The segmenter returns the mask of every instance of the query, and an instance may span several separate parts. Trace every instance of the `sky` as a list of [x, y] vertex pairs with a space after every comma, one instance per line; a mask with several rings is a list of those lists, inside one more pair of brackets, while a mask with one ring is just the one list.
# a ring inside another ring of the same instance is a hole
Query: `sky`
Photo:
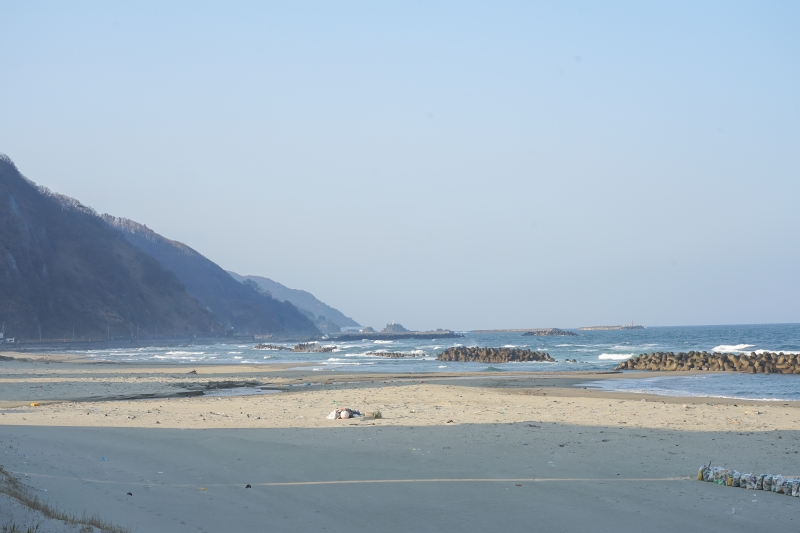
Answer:
[[800, 322], [800, 2], [769, 2], [41, 2], [0, 2], [0, 147], [28, 178], [103, 212], [136, 220], [165, 236], [188, 244], [226, 269], [269, 278], [308, 291], [363, 324], [378, 328], [394, 320], [411, 329], [568, 327], [635, 322], [644, 326]]

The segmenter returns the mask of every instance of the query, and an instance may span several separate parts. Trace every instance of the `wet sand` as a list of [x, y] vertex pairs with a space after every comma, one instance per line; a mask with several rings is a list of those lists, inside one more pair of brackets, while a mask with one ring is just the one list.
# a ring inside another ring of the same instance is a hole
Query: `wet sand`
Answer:
[[[794, 530], [800, 499], [692, 481], [700, 464], [710, 462], [742, 470], [800, 475], [797, 447], [800, 425], [798, 402], [767, 402], [697, 398], [679, 398], [588, 390], [575, 385], [606, 379], [618, 379], [622, 374], [571, 373], [561, 374], [526, 373], [373, 375], [310, 371], [297, 365], [198, 366], [106, 364], [36, 358], [26, 354], [27, 360], [0, 360], [0, 461], [43, 496], [74, 512], [98, 512], [113, 522], [147, 531], [329, 530], [333, 531], [482, 530], [500, 527], [511, 531], [558, 530], [640, 531], [652, 526], [743, 532], [765, 523]], [[345, 406], [384, 415], [381, 419], [325, 420], [333, 408]], [[213, 390], [220, 385], [251, 393], [261, 388], [272, 392], [242, 396], [224, 396], [230, 389]]]

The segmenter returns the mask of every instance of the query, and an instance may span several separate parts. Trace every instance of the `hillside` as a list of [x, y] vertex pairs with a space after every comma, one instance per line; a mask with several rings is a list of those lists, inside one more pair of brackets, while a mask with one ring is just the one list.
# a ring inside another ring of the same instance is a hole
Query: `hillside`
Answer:
[[130, 338], [139, 327], [140, 336], [156, 331], [185, 334], [209, 330], [212, 314], [186, 291], [174, 274], [167, 271], [153, 258], [135, 248], [102, 220], [94, 211], [75, 200], [52, 192], [24, 178], [10, 159], [0, 154], [0, 316], [8, 336], [51, 339], [66, 338], [82, 338], [104, 339], [109, 336]]
[[326, 321], [331, 322], [340, 327], [361, 327], [358, 323], [338, 310], [320, 301], [312, 294], [304, 290], [292, 289], [265, 277], [249, 275], [245, 277], [230, 271], [228, 273], [235, 279], [241, 282], [248, 280], [255, 282], [260, 288], [268, 292], [275, 298], [282, 301], [288, 301], [312, 318], [319, 327]]
[[237, 333], [263, 334], [267, 333], [318, 334], [319, 332], [311, 320], [290, 303], [277, 300], [239, 282], [219, 266], [185, 244], [165, 238], [139, 223], [126, 219], [102, 215], [108, 226], [117, 230], [135, 248], [155, 258], [166, 270], [173, 272], [189, 293], [208, 309], [225, 329], [234, 328]]

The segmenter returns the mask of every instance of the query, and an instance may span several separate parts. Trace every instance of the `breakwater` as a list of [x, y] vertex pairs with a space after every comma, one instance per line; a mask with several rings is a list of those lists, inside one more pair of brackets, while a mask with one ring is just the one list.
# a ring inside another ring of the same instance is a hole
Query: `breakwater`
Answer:
[[556, 362], [548, 353], [542, 352], [535, 352], [528, 349], [510, 348], [457, 347], [447, 349], [436, 356], [438, 361], [467, 362], [500, 363], [515, 362]]
[[302, 343], [297, 345], [290, 351], [294, 352], [309, 353], [324, 353], [333, 352], [336, 348], [336, 346], [321, 346], [316, 343]]
[[610, 331], [633, 330], [637, 330], [646, 329], [641, 325], [620, 325], [616, 326], [600, 326], [582, 327], [576, 328], [580, 331]]
[[270, 344], [259, 344], [253, 347], [255, 349], [264, 350], [287, 351], [301, 353], [326, 353], [334, 351], [337, 346], [321, 346], [317, 343], [311, 342], [313, 343], [302, 343], [298, 344], [292, 348]]
[[577, 334], [571, 331], [559, 329], [560, 328], [546, 328], [542, 329], [527, 330], [522, 336], [577, 336]]
[[366, 352], [366, 355], [376, 356], [390, 358], [394, 359], [403, 358], [410, 358], [417, 357], [417, 353], [390, 352], [370, 351], [372, 352]]
[[334, 336], [333, 340], [344, 342], [356, 342], [364, 340], [370, 341], [379, 340], [428, 340], [454, 338], [461, 338], [464, 336], [448, 330], [444, 330], [436, 332], [418, 332], [396, 333], [346, 333]]
[[690, 351], [686, 353], [658, 352], [643, 354], [623, 362], [614, 369], [617, 370], [685, 371], [691, 370], [698, 371], [728, 371], [732, 372], [759, 373], [800, 374], [800, 355], [768, 352], [746, 354], [714, 353]]

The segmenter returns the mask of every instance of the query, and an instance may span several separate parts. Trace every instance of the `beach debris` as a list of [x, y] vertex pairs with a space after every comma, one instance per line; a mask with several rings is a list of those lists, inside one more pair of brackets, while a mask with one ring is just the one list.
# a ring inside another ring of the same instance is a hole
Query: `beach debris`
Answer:
[[341, 419], [346, 419], [359, 416], [360, 418], [361, 414], [358, 410], [347, 408], [338, 408], [328, 414], [326, 418], [330, 420]]
[[454, 420], [450, 419], [445, 423], [454, 423]]
[[800, 354], [787, 354], [783, 352], [751, 352], [750, 354], [714, 353], [690, 351], [685, 353], [663, 352], [654, 352], [637, 356], [620, 363], [614, 370], [685, 371], [722, 371], [741, 372], [753, 374], [760, 373], [800, 374]]
[[714, 483], [718, 485], [766, 491], [800, 498], [800, 479], [788, 478], [781, 475], [746, 473], [717, 466], [713, 467], [709, 464], [700, 467], [697, 476], [697, 480]]
[[31, 407], [36, 407], [40, 405], [38, 402], [33, 402], [31, 403], [30, 404]]
[[127, 493], [128, 496], [132, 496], [132, 493], [130, 492]]
[[104, 456], [102, 456], [101, 459], [101, 461], [108, 461], [108, 459]]
[[248, 489], [252, 488], [250, 484], [247, 484], [245, 488]]
[[197, 373], [196, 369], [191, 371], [186, 374], [196, 375]]
[[378, 411], [374, 411], [368, 415], [373, 419], [382, 419], [382, 413], [379, 409]]

